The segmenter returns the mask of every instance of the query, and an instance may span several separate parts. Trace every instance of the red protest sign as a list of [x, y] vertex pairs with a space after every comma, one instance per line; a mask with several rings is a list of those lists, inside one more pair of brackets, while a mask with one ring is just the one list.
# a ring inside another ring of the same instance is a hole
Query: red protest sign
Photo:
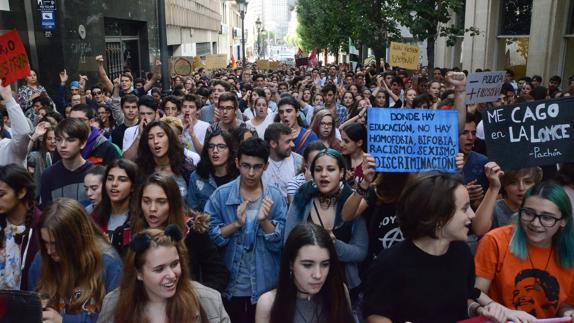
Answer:
[[2, 84], [7, 85], [27, 76], [30, 74], [30, 66], [26, 52], [22, 42], [16, 30], [13, 30], [0, 36], [0, 79], [2, 79]]

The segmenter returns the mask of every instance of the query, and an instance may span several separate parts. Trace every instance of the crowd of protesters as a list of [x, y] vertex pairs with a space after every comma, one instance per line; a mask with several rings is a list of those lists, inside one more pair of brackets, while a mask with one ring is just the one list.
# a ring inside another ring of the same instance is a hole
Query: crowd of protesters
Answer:
[[[540, 76], [516, 78], [509, 69], [497, 102], [464, 106], [467, 71], [441, 69], [406, 71], [384, 64], [351, 69], [344, 63], [315, 68], [283, 66], [276, 70], [257, 70], [256, 65], [210, 71], [200, 67], [190, 77], [172, 76], [170, 89], [159, 88], [160, 63], [143, 79], [125, 69], [114, 81], [107, 76], [103, 57], [97, 55], [98, 79], [92, 80], [81, 74], [73, 81], [65, 69], [59, 75], [60, 86], [51, 94], [40, 83], [50, 76], [31, 73], [16, 90], [0, 84], [0, 289], [36, 291], [42, 301], [42, 322], [373, 322], [454, 322], [481, 315], [495, 322], [532, 322], [537, 318], [574, 317], [574, 230], [571, 211], [574, 200], [574, 164], [564, 164], [505, 171], [488, 157], [480, 111], [494, 107], [574, 95], [574, 77], [564, 82], [557, 75], [544, 82]], [[457, 110], [459, 135], [458, 173], [378, 173], [367, 148], [367, 110], [380, 108]]]

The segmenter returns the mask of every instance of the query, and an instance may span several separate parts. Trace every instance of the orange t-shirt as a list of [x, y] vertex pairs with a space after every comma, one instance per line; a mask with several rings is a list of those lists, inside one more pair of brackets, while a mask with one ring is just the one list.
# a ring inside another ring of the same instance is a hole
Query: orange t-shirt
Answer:
[[527, 312], [538, 318], [557, 317], [559, 307], [564, 303], [574, 306], [574, 268], [561, 268], [556, 259], [556, 255], [552, 248], [540, 248], [528, 244], [529, 259], [521, 260], [510, 252], [509, 247], [513, 232], [514, 226], [509, 225], [489, 231], [479, 243], [475, 258], [475, 264], [476, 276], [491, 280], [491, 284], [488, 293], [493, 300], [509, 308]]

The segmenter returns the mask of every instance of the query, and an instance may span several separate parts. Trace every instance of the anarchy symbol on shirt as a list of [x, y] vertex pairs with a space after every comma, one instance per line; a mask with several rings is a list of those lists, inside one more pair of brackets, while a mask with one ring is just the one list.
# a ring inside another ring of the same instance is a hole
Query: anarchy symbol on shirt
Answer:
[[382, 244], [382, 247], [385, 249], [389, 248], [393, 245], [404, 240], [404, 238], [400, 228], [397, 227], [387, 232], [383, 238], [379, 238]]

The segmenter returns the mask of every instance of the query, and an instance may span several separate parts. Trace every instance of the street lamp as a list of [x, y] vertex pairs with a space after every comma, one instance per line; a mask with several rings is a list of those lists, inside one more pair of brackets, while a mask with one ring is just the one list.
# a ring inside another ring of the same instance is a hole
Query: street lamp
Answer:
[[242, 66], [245, 67], [246, 65], [245, 45], [244, 24], [245, 14], [247, 9], [248, 1], [249, 0], [236, 0], [240, 13], [241, 21], [241, 34], [242, 54]]
[[258, 59], [260, 58], [261, 54], [261, 45], [260, 38], [262, 23], [259, 17], [258, 17], [255, 23], [256, 24], [257, 32], [257, 51]]

